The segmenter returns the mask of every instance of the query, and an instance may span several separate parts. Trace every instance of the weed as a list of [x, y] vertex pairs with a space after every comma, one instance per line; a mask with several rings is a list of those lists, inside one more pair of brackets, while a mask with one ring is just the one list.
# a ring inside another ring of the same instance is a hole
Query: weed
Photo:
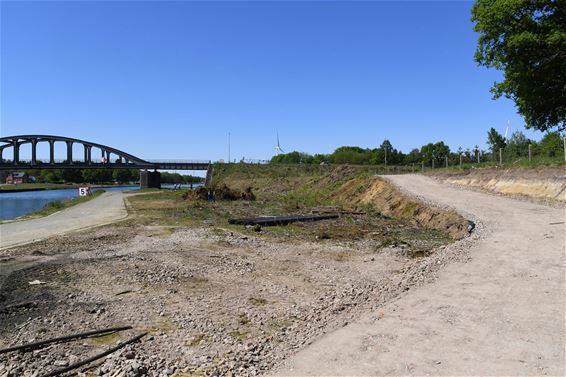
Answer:
[[120, 335], [116, 332], [113, 333], [105, 334], [89, 338], [89, 342], [91, 345], [100, 346], [114, 344], [120, 339]]
[[251, 335], [249, 331], [240, 329], [235, 329], [231, 331], [230, 330], [229, 335], [242, 341], [248, 339], [250, 336]]
[[269, 301], [263, 298], [250, 297], [248, 300], [252, 305], [257, 306], [261, 306], [265, 305], [269, 303]]

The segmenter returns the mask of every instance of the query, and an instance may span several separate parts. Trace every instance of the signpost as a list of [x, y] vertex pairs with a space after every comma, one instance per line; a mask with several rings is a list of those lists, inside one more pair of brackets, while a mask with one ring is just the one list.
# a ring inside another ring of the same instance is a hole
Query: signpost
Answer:
[[82, 187], [79, 187], [79, 196], [87, 196], [91, 194], [91, 190], [90, 187], [86, 186]]

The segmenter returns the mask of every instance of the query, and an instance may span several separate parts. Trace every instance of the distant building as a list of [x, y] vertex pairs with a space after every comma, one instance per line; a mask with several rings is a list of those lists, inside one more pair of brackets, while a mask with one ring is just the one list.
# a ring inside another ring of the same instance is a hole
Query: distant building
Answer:
[[26, 183], [30, 182], [30, 177], [24, 172], [13, 172], [7, 176], [5, 180], [6, 184], [17, 184]]

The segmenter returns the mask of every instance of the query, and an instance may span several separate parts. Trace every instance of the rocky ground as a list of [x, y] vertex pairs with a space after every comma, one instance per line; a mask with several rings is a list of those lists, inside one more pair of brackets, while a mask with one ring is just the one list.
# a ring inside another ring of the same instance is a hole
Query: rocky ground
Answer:
[[[0, 376], [37, 376], [84, 359], [141, 333], [148, 332], [141, 340], [79, 370], [81, 375], [140, 376], [259, 375], [323, 334], [346, 324], [361, 313], [373, 310], [418, 285], [434, 278], [436, 271], [452, 261], [466, 259], [465, 248], [446, 248], [435, 241], [420, 240], [420, 247], [428, 253], [416, 253], [404, 242], [387, 244], [363, 237], [352, 240], [290, 238], [285, 240], [212, 227], [170, 227], [125, 223], [54, 238], [3, 252], [0, 256], [0, 348], [85, 331], [129, 324], [134, 329], [113, 334], [61, 343], [28, 352], [0, 353]], [[387, 233], [387, 224], [379, 231]]]

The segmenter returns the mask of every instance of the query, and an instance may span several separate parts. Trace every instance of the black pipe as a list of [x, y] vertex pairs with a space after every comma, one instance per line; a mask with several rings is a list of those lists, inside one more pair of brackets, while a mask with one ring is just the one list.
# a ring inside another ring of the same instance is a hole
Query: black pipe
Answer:
[[245, 225], [261, 225], [265, 226], [280, 225], [284, 225], [295, 222], [301, 222], [316, 221], [330, 219], [335, 219], [340, 216], [337, 214], [327, 214], [323, 215], [300, 215], [278, 216], [259, 217], [253, 218], [231, 219], [227, 220], [230, 224]]
[[39, 377], [53, 377], [80, 367], [108, 355], [129, 344], [137, 341], [147, 334], [147, 332], [136, 336], [124, 342], [123, 342], [112, 348], [99, 354], [61, 369], [55, 370]]
[[18, 350], [24, 350], [34, 349], [44, 345], [56, 342], [78, 338], [88, 337], [89, 336], [104, 333], [108, 333], [132, 329], [132, 326], [121, 326], [123, 327], [106, 328], [108, 329], [97, 330], [59, 337], [41, 341], [21, 345], [7, 348], [0, 350], [0, 354], [1, 354]]

